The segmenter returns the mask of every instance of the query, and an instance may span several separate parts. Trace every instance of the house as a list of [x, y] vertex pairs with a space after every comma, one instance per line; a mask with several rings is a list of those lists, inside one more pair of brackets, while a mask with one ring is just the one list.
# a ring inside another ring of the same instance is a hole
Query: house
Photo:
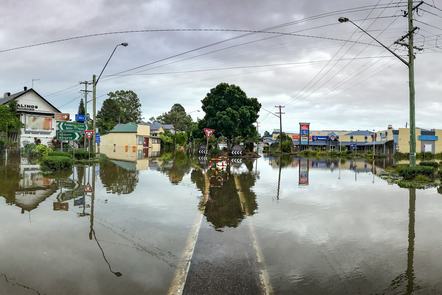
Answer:
[[152, 122], [145, 123], [150, 126], [150, 131], [152, 136], [158, 136], [163, 133], [167, 131], [171, 132], [173, 135], [175, 132], [175, 130], [173, 125], [171, 124], [163, 124], [157, 121], [154, 121]]
[[24, 87], [23, 91], [11, 94], [10, 92], [6, 92], [0, 102], [0, 106], [14, 101], [17, 105], [17, 114], [23, 124], [23, 127], [17, 137], [17, 141], [21, 148], [30, 143], [33, 143], [37, 140], [46, 145], [50, 144], [52, 140], [56, 135], [56, 127], [55, 114], [60, 113], [58, 109], [33, 89], [29, 89]]
[[101, 136], [100, 151], [110, 158], [115, 160], [134, 161], [145, 157], [159, 154], [160, 150], [160, 140], [157, 136], [152, 136], [150, 132], [150, 126], [146, 124], [127, 123], [125, 124], [118, 124], [107, 134]]

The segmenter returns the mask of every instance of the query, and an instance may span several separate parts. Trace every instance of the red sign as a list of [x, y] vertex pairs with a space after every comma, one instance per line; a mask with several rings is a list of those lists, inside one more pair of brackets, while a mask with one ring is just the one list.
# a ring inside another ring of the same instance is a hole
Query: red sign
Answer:
[[214, 129], [206, 128], [203, 129], [203, 130], [207, 138], [211, 136], [215, 131]]
[[93, 191], [93, 190], [92, 186], [88, 183], [89, 184], [86, 184], [84, 188], [84, 192], [89, 193]]
[[93, 137], [94, 131], [92, 130], [85, 130], [85, 135], [87, 139], [91, 139]]
[[70, 114], [68, 113], [56, 113], [54, 116], [56, 121], [69, 121], [70, 119]]

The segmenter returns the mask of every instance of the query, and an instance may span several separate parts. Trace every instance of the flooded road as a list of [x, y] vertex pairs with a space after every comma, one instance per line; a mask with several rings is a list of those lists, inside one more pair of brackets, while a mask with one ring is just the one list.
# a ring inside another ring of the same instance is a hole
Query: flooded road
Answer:
[[420, 190], [404, 189], [389, 184], [376, 176], [385, 164], [381, 163], [376, 167], [363, 161], [332, 161], [291, 158], [283, 159], [263, 157], [253, 161], [210, 162], [204, 159], [192, 159], [182, 154], [165, 154], [160, 157], [128, 162], [111, 160], [90, 166], [77, 166], [67, 173], [48, 175], [41, 174], [38, 166], [17, 155], [11, 154], [0, 159], [0, 248], [0, 294], [261, 294], [442, 294], [442, 196], [437, 189]]

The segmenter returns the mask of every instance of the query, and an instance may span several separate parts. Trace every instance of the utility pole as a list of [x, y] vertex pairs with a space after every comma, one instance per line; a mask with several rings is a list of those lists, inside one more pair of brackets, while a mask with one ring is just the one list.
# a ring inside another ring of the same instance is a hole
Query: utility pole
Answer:
[[410, 166], [413, 167], [416, 165], [416, 142], [415, 109], [415, 95], [414, 72], [414, 33], [415, 29], [413, 25], [413, 11], [414, 9], [412, 0], [408, 0], [408, 41], [409, 39], [408, 47], [408, 51], [409, 59], [408, 63], [409, 73], [409, 89], [410, 127]]
[[282, 155], [282, 144], [283, 140], [282, 133], [282, 114], [285, 114], [282, 112], [282, 108], [286, 108], [284, 107], [286, 106], [278, 105], [274, 107], [277, 108], [278, 108], [278, 115], [280, 122], [279, 136], [280, 146], [280, 152]]
[[[416, 135], [415, 112], [415, 95], [414, 72], [414, 61], [415, 57], [414, 53], [414, 49], [419, 50], [423, 50], [423, 48], [415, 47], [414, 44], [414, 33], [420, 28], [414, 27], [413, 20], [413, 11], [418, 10], [420, 6], [424, 4], [424, 1], [421, 1], [414, 6], [413, 5], [413, 0], [408, 0], [407, 11], [404, 11], [404, 17], [408, 17], [408, 32], [394, 43], [408, 48], [408, 61], [407, 61], [381, 42], [374, 37], [369, 33], [347, 17], [341, 17], [337, 20], [341, 23], [349, 22], [355, 26], [370, 37], [396, 57], [408, 67], [409, 75], [409, 100], [410, 138], [409, 142], [410, 148], [410, 154], [409, 158], [411, 167], [415, 167], [416, 163]], [[403, 41], [408, 38], [408, 44]]]
[[97, 82], [96, 80], [96, 76], [94, 73], [92, 80], [93, 89], [92, 92], [93, 97], [92, 101], [93, 115], [93, 132], [92, 145], [93, 149], [92, 150], [95, 155], [96, 149], [96, 133], [95, 135], [96, 127], [96, 86]]
[[[88, 85], [92, 84], [93, 83], [86, 81], [80, 82], [81, 85], [84, 85], [84, 90], [79, 90], [84, 93], [84, 99], [85, 117], [85, 122], [87, 128], [87, 107], [88, 101], [87, 96], [88, 98], [88, 93], [92, 91], [88, 90]], [[84, 136], [84, 147], [86, 147], [86, 136]]]

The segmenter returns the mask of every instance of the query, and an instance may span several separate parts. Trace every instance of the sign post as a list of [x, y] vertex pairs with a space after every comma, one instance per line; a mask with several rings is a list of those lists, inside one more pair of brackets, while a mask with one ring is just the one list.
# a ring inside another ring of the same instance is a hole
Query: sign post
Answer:
[[208, 150], [209, 138], [215, 131], [214, 129], [206, 128], [203, 129], [203, 130], [205, 134], [206, 138], [206, 155], [208, 155]]
[[85, 131], [85, 136], [88, 140], [89, 142], [88, 146], [89, 144], [89, 161], [90, 159], [90, 143], [92, 136], [93, 138], [94, 131], [92, 130], [85, 130], [84, 133]]
[[299, 123], [300, 127], [300, 145], [309, 145], [309, 127], [310, 123]]

